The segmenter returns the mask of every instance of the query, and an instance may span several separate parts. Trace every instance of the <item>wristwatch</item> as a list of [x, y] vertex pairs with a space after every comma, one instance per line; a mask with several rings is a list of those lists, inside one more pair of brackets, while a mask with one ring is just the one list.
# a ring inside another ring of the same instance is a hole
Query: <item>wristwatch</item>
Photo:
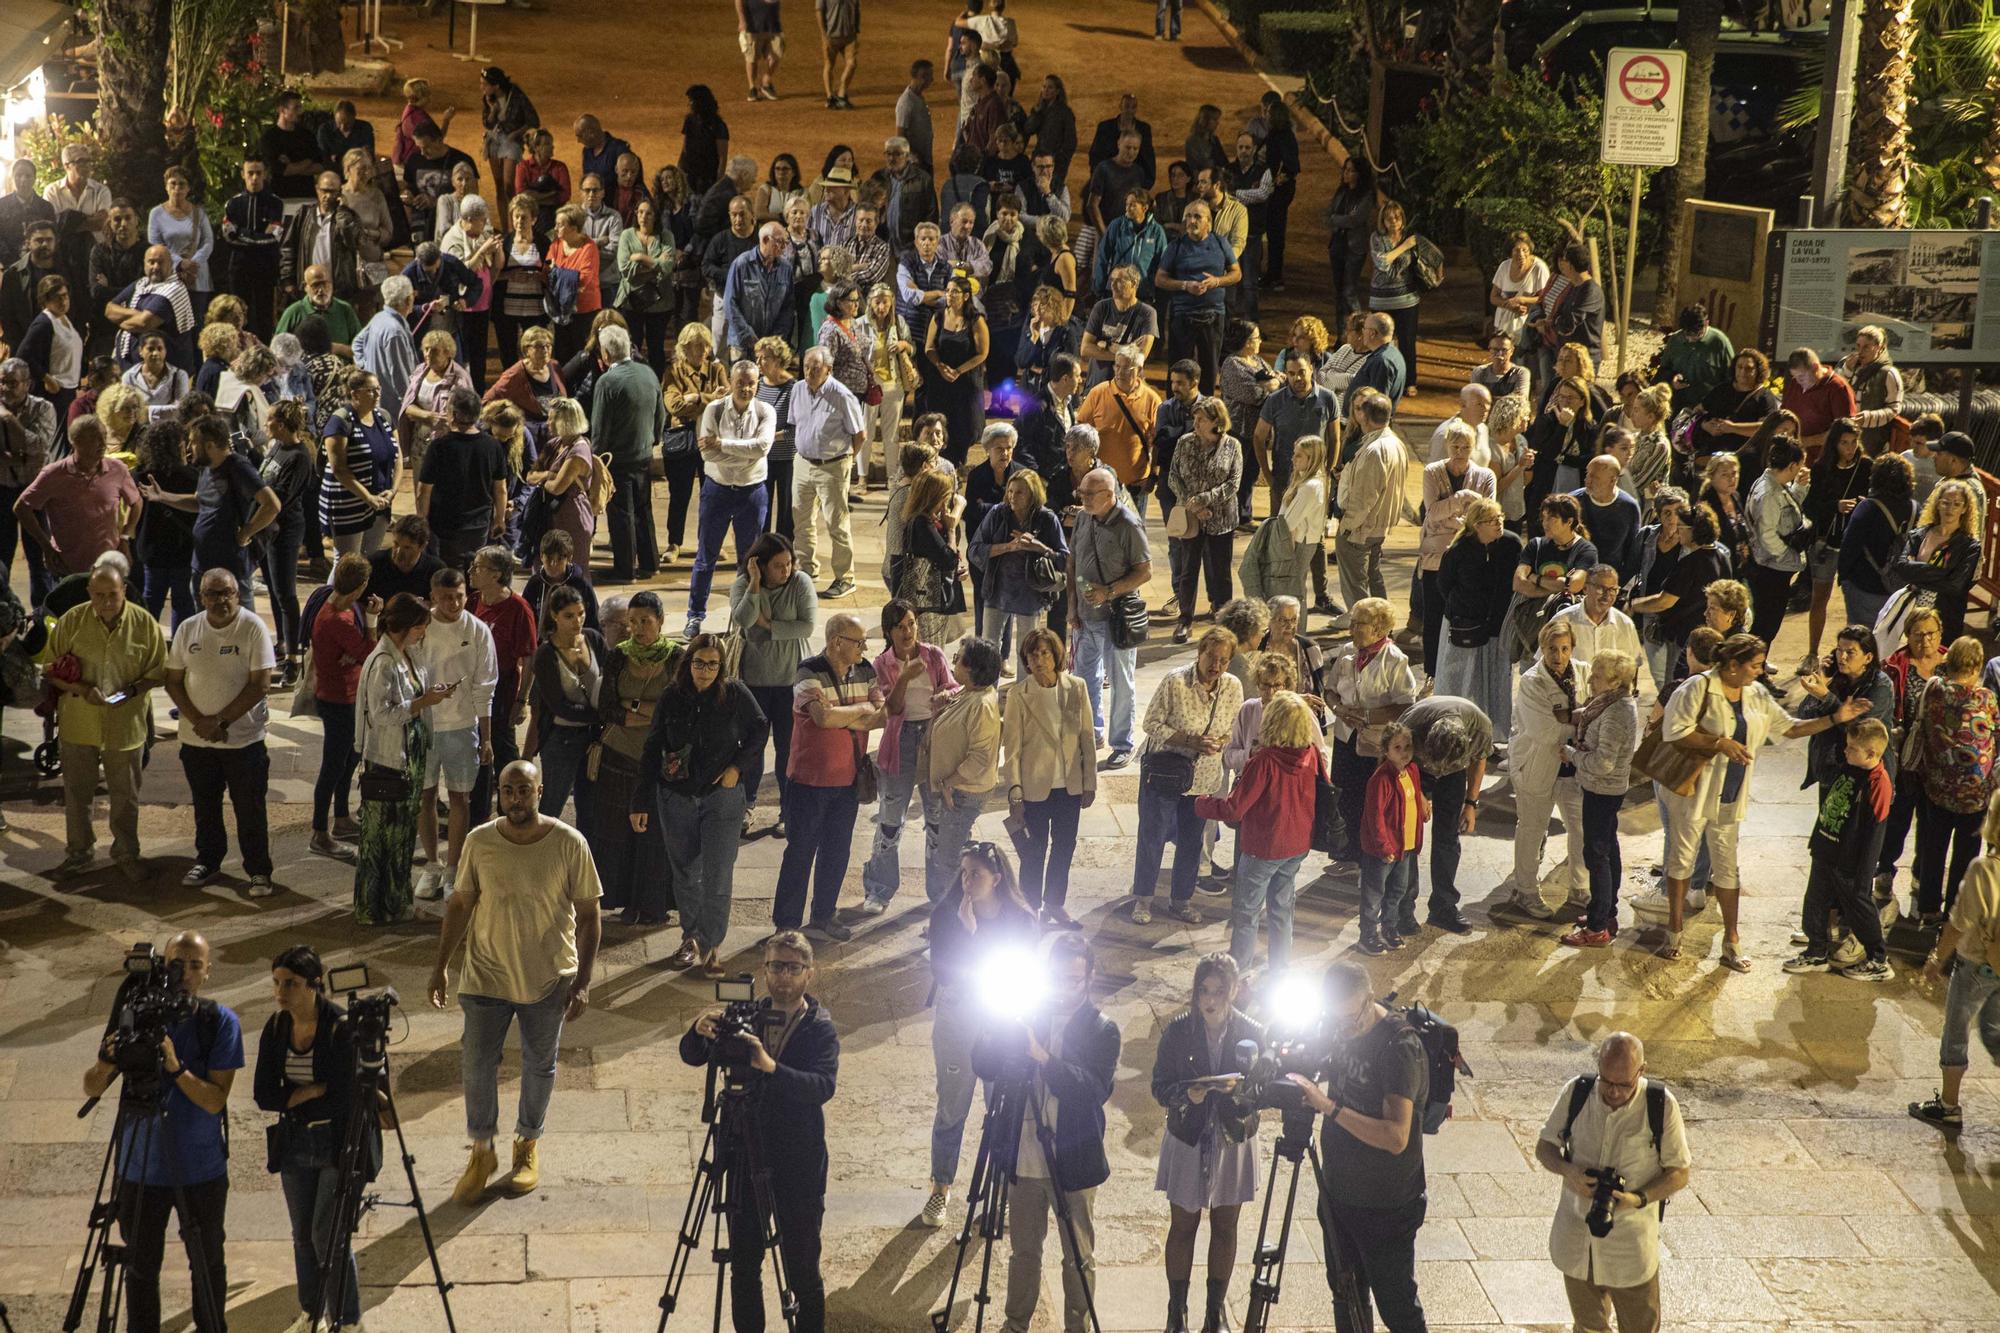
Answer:
[[1648, 1206], [1650, 1202], [1649, 1198], [1645, 1190], [1641, 1189], [1637, 1189], [1631, 1192], [1635, 1194], [1639, 1201], [1638, 1207], [1642, 1209]]

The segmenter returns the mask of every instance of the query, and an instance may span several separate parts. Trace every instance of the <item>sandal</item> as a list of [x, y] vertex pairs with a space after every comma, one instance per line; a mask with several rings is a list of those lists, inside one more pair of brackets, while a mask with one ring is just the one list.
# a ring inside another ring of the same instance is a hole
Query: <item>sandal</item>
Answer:
[[1655, 950], [1656, 956], [1667, 961], [1677, 961], [1682, 957], [1681, 942], [1681, 932], [1663, 929], [1661, 932], [1662, 942]]
[[1752, 964], [1750, 960], [1741, 954], [1739, 944], [1725, 941], [1722, 946], [1722, 952], [1720, 962], [1722, 967], [1740, 974], [1750, 972]]

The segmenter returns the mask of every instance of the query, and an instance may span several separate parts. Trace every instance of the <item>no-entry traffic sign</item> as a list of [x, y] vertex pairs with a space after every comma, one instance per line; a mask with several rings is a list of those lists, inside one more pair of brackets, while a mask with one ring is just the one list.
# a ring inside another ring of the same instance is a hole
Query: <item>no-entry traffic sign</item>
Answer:
[[1614, 48], [1607, 55], [1601, 157], [1606, 164], [1646, 167], [1667, 167], [1678, 163], [1685, 75], [1685, 53], [1679, 50]]

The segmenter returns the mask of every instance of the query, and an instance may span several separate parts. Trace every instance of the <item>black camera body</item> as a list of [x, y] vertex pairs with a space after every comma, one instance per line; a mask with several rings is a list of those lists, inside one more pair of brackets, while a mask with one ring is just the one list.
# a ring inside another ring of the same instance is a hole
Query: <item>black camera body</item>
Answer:
[[1593, 1237], [1603, 1239], [1611, 1232], [1614, 1223], [1615, 1207], [1615, 1195], [1626, 1188], [1622, 1174], [1608, 1167], [1586, 1169], [1586, 1173], [1595, 1184], [1586, 1218], [1586, 1227]]
[[149, 942], [142, 942], [128, 951], [123, 961], [126, 977], [112, 1029], [106, 1040], [106, 1056], [126, 1076], [129, 1088], [161, 1073], [162, 1054], [159, 1047], [170, 1029], [196, 1014], [198, 1000], [184, 989], [184, 964], [178, 959], [168, 960]]
[[361, 994], [370, 987], [370, 975], [366, 963], [356, 963], [346, 967], [329, 969], [325, 980], [328, 993], [345, 993], [347, 1018], [358, 1065], [364, 1069], [379, 1068], [386, 1060], [387, 1034], [390, 1013], [399, 1003], [399, 996], [393, 987], [386, 986], [370, 994]]
[[[1245, 1063], [1245, 1071], [1238, 1093], [1250, 1099], [1258, 1109], [1276, 1110], [1289, 1116], [1308, 1113], [1303, 1089], [1290, 1078], [1291, 1074], [1301, 1074], [1315, 1084], [1323, 1080], [1328, 1054], [1324, 1038], [1316, 1030], [1306, 1034], [1284, 1036], [1268, 1044]], [[1239, 1047], [1253, 1045], [1245, 1041]]]
[[715, 996], [725, 1007], [715, 1021], [715, 1034], [711, 1059], [737, 1078], [747, 1074], [751, 1057], [749, 1037], [763, 1042], [775, 1016], [755, 997], [754, 982], [747, 972], [732, 980], [717, 981], [715, 985]]

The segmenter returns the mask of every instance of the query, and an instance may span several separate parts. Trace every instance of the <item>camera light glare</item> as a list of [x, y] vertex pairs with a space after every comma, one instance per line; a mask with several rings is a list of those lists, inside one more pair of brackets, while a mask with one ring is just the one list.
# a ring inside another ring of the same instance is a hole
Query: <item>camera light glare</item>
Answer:
[[1292, 970], [1274, 979], [1268, 987], [1265, 1007], [1268, 1025], [1275, 1030], [1301, 1032], [1312, 1027], [1322, 1015], [1324, 1007], [1323, 984], [1317, 979], [1304, 971]]
[[1025, 947], [998, 950], [980, 963], [976, 981], [978, 997], [983, 1008], [997, 1017], [1024, 1020], [1041, 1008], [1049, 993], [1049, 981], [1043, 961], [1033, 950]]

